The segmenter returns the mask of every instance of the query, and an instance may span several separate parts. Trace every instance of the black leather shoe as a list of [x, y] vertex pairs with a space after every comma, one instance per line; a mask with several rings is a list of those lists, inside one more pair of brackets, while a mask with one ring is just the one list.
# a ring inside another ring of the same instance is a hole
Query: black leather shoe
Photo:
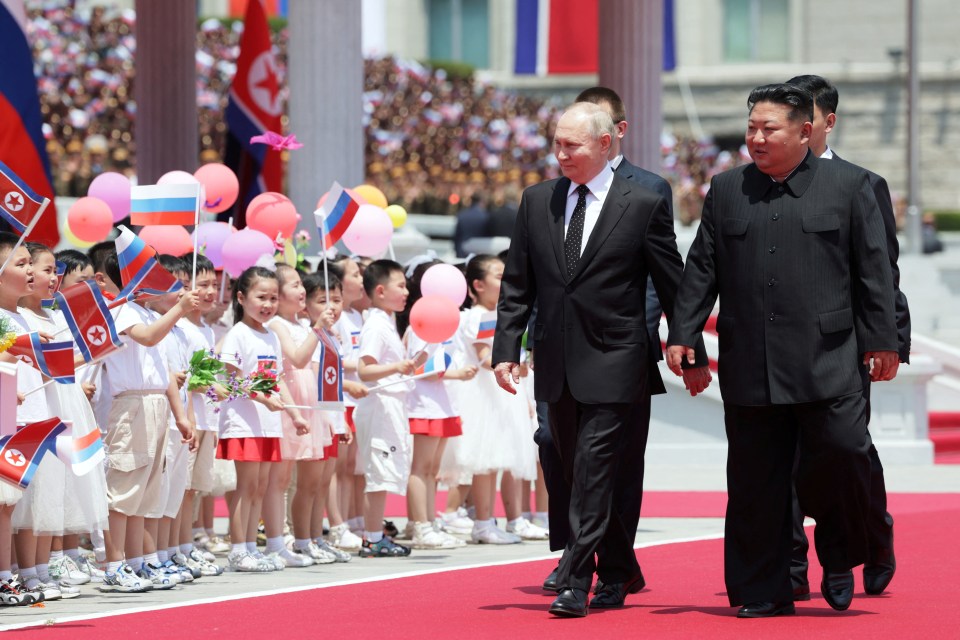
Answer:
[[854, 579], [852, 571], [838, 572], [832, 572], [824, 568], [823, 578], [821, 584], [821, 592], [824, 598], [833, 609], [840, 611], [846, 610], [850, 606], [852, 599], [854, 587]]
[[753, 602], [745, 605], [740, 608], [737, 613], [737, 618], [766, 618], [781, 615], [793, 615], [795, 612], [795, 605], [791, 602], [782, 602], [778, 603], [770, 602]]
[[544, 581], [542, 585], [543, 590], [547, 591], [558, 592], [557, 576], [558, 578], [559, 564], [547, 577]]
[[549, 609], [549, 613], [561, 617], [584, 617], [588, 615], [587, 596], [587, 592], [579, 589], [572, 589], [568, 588], [560, 591], [558, 596], [551, 605]]
[[863, 581], [865, 593], [869, 595], [880, 595], [886, 590], [894, 575], [896, 568], [896, 561], [891, 557], [891, 564], [872, 564], [864, 565], [863, 572]]
[[643, 577], [642, 572], [638, 572], [632, 579], [625, 583], [614, 583], [606, 584], [598, 579], [594, 592], [596, 595], [590, 602], [590, 608], [617, 608], [623, 606], [627, 593], [632, 594], [640, 592], [645, 586], [645, 581]]
[[793, 587], [793, 602], [802, 601], [808, 601], [811, 599], [809, 583], [805, 583]]

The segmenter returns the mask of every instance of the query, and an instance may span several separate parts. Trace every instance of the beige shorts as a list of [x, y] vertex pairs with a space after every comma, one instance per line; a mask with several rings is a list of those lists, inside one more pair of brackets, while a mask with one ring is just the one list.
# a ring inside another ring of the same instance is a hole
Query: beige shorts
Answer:
[[169, 403], [163, 391], [147, 391], [143, 392], [126, 392], [114, 397], [108, 419], [105, 440], [107, 464], [106, 473], [107, 493], [109, 509], [130, 516], [143, 516], [160, 511], [163, 506], [162, 483], [162, 473], [165, 462], [165, 451], [170, 411]]
[[213, 472], [217, 440], [217, 432], [213, 431], [198, 430], [196, 433], [197, 437], [197, 449], [191, 458], [190, 481], [187, 488], [203, 493], [210, 493], [214, 487], [214, 472]]
[[404, 398], [382, 393], [375, 393], [360, 401], [354, 414], [358, 447], [357, 469], [362, 469], [366, 484], [366, 492], [385, 491], [405, 496], [410, 472], [412, 447]]

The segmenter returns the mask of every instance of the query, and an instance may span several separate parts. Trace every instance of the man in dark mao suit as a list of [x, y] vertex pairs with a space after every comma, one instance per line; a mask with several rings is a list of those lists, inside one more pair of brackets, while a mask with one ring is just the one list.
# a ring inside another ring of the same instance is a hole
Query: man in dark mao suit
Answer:
[[[878, 595], [886, 589], [893, 577], [896, 567], [893, 545], [893, 518], [887, 511], [887, 500], [883, 469], [877, 450], [868, 431], [870, 466], [870, 514], [867, 526], [869, 547], [863, 573], [864, 591], [870, 595]], [[883, 219], [894, 292], [899, 362], [909, 363], [911, 329], [910, 315], [907, 299], [899, 287], [900, 275], [897, 263], [899, 248], [895, 215], [889, 190], [885, 180], [874, 172], [867, 171]], [[828, 145], [827, 137], [836, 124], [839, 96], [836, 87], [826, 79], [815, 75], [792, 77], [787, 83], [807, 89], [814, 97], [814, 116], [809, 146], [812, 153], [818, 157], [843, 162]], [[807, 579], [807, 555], [809, 546], [803, 526], [803, 514], [794, 493], [794, 547], [791, 572], [795, 600], [809, 600], [809, 585]], [[868, 424], [870, 418], [869, 381], [864, 386]]]
[[[633, 550], [634, 532], [613, 505], [621, 468], [643, 458], [643, 451], [631, 450], [631, 445], [646, 439], [634, 437], [633, 430], [649, 428], [631, 421], [638, 404], [649, 406], [650, 394], [664, 391], [660, 377], [651, 374], [649, 335], [646, 326], [644, 291], [649, 273], [669, 319], [672, 314], [675, 289], [683, 268], [665, 199], [614, 175], [607, 160], [614, 129], [611, 117], [597, 105], [578, 103], [563, 114], [557, 126], [553, 149], [565, 177], [534, 185], [523, 194], [502, 283], [492, 361], [499, 385], [512, 393], [519, 378], [519, 350], [533, 302], [539, 306], [535, 328], [535, 399], [549, 403], [550, 426], [571, 492], [569, 518], [572, 534], [564, 550], [557, 577], [559, 594], [549, 610], [557, 616], [581, 617], [587, 614], [587, 597], [595, 572], [605, 585], [589, 604], [595, 607], [620, 607], [642, 575]], [[700, 392], [711, 380], [702, 344], [697, 357], [682, 372], [692, 393]]]
[[728, 442], [728, 501], [725, 529], [725, 578], [729, 602], [747, 619], [794, 613], [790, 573], [792, 537], [791, 487], [795, 455], [799, 455], [795, 482], [801, 509], [816, 520], [815, 545], [825, 572], [820, 591], [833, 609], [848, 609], [853, 594], [853, 568], [866, 560], [869, 464], [863, 385], [868, 371], [873, 380], [892, 380], [898, 365], [893, 289], [883, 223], [866, 171], [847, 163], [819, 160], [808, 149], [814, 101], [810, 93], [790, 84], [760, 86], [750, 94], [746, 142], [754, 163], [715, 176], [705, 201], [700, 228], [689, 252], [668, 341], [667, 364], [677, 373], [719, 296], [719, 370]]
[[[576, 98], [575, 103], [585, 102], [599, 105], [611, 116], [615, 129], [608, 157], [611, 167], [616, 175], [657, 193], [664, 198], [672, 219], [672, 190], [668, 182], [658, 175], [631, 164], [621, 153], [621, 142], [628, 129], [624, 104], [616, 92], [606, 87], [596, 86], [582, 91]], [[540, 460], [549, 497], [548, 512], [551, 551], [564, 549], [569, 539], [568, 513], [570, 500], [569, 489], [564, 480], [561, 463], [548, 426], [547, 409], [542, 402], [537, 407], [539, 427], [533, 436], [538, 446]], [[626, 515], [626, 524], [638, 523], [642, 499], [643, 460], [633, 467], [634, 474], [626, 474], [621, 483], [622, 503], [615, 506]], [[652, 281], [648, 278], [646, 293], [646, 322], [650, 336], [650, 347], [648, 355], [656, 360], [662, 359], [659, 327], [662, 310]], [[557, 569], [553, 570], [543, 583], [544, 589], [555, 590]], [[641, 411], [635, 418], [641, 424], [649, 423], [649, 416]], [[640, 438], [647, 432], [639, 428], [634, 434]], [[635, 445], [640, 449], [645, 449], [645, 442]], [[637, 590], [644, 586], [638, 582]]]

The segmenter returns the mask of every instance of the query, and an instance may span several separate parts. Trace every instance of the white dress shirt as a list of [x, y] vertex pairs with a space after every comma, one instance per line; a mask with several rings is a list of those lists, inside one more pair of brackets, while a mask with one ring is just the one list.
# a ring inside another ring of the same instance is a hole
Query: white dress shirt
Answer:
[[832, 150], [828, 145], [827, 147], [823, 153], [818, 157], [825, 159], [833, 159], [834, 155]]
[[[597, 175], [585, 184], [589, 190], [586, 196], [586, 207], [583, 234], [580, 249], [581, 256], [595, 226], [613, 180], [614, 174], [608, 163]], [[565, 238], [578, 199], [577, 188], [579, 184], [571, 181], [566, 203], [564, 226], [564, 234]]]

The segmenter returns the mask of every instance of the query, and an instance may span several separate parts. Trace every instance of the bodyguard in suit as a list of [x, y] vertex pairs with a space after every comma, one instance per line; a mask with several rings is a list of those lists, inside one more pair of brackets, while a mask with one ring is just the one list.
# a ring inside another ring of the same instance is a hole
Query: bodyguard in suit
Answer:
[[[893, 518], [887, 511], [887, 500], [883, 470], [879, 455], [868, 432], [870, 467], [870, 515], [867, 522], [868, 540], [867, 559], [863, 568], [864, 591], [870, 595], [878, 595], [886, 589], [893, 577], [896, 567], [893, 545]], [[909, 363], [911, 322], [907, 299], [899, 287], [900, 275], [897, 263], [899, 248], [895, 215], [887, 183], [881, 176], [867, 170], [870, 185], [875, 195], [883, 220], [894, 293], [898, 356], [901, 363]], [[827, 139], [837, 120], [836, 112], [839, 100], [838, 90], [827, 79], [814, 75], [792, 77], [787, 83], [810, 91], [814, 99], [814, 115], [809, 145], [812, 153], [820, 158], [843, 162], [828, 145]], [[807, 554], [809, 545], [803, 526], [803, 515], [794, 492], [794, 547], [791, 570], [795, 601], [809, 599], [809, 585], [807, 579]], [[869, 379], [864, 388], [868, 424], [870, 416]]]
[[[671, 218], [664, 198], [614, 175], [607, 160], [614, 131], [612, 118], [597, 105], [582, 103], [573, 105], [558, 121], [553, 149], [565, 177], [535, 185], [523, 193], [502, 282], [492, 360], [499, 385], [512, 393], [519, 378], [519, 347], [534, 300], [539, 307], [535, 328], [535, 397], [549, 404], [550, 427], [571, 492], [569, 519], [571, 533], [558, 570], [559, 595], [549, 610], [558, 616], [579, 617], [587, 614], [587, 597], [595, 571], [606, 587], [594, 596], [591, 606], [619, 606], [642, 577], [633, 549], [634, 533], [614, 505], [619, 470], [642, 459], [644, 452], [631, 446], [644, 440], [648, 423], [639, 424], [631, 419], [639, 404], [649, 411], [650, 394], [665, 392], [652, 361], [645, 319], [645, 287], [649, 273], [669, 318], [682, 269]], [[691, 392], [700, 392], [711, 380], [702, 346], [698, 358], [682, 371]], [[645, 431], [642, 438], [634, 437], [637, 429]]]
[[[621, 143], [628, 129], [624, 104], [619, 95], [608, 87], [596, 86], [580, 92], [575, 101], [595, 104], [603, 108], [611, 116], [615, 130], [611, 143], [608, 158], [614, 174], [663, 196], [672, 219], [672, 190], [668, 182], [658, 175], [631, 164], [622, 154]], [[548, 411], [544, 403], [538, 403], [538, 428], [534, 436], [539, 449], [539, 456], [549, 497], [549, 510], [550, 550], [555, 551], [565, 548], [569, 538], [568, 516], [570, 499], [569, 489], [563, 477], [562, 465], [551, 435], [548, 423]], [[644, 470], [642, 459], [625, 471], [618, 484], [621, 499], [615, 505], [624, 517], [625, 526], [636, 528], [640, 513]], [[650, 336], [649, 356], [658, 360], [662, 359], [659, 334], [659, 327], [662, 310], [653, 284], [648, 277], [646, 292], [646, 322]], [[545, 590], [556, 590], [556, 568], [543, 583]], [[641, 424], [649, 423], [649, 415], [640, 408], [634, 419]], [[637, 429], [633, 433], [640, 438], [646, 433], [645, 429]], [[645, 450], [645, 442], [635, 444], [637, 450]], [[638, 592], [644, 586], [641, 580], [635, 587]]]
[[701, 225], [689, 253], [670, 328], [667, 357], [669, 367], [678, 373], [719, 296], [719, 369], [728, 444], [728, 502], [725, 527], [725, 579], [729, 601], [741, 617], [763, 617], [794, 613], [791, 574], [793, 461], [798, 454], [796, 489], [802, 511], [816, 519], [815, 544], [825, 574], [820, 589], [829, 606], [842, 611], [850, 605], [853, 589], [852, 568], [866, 561], [870, 468], [863, 387], [867, 374], [874, 380], [892, 380], [898, 367], [893, 288], [882, 218], [866, 171], [849, 164], [817, 159], [808, 149], [814, 107], [811, 93], [790, 84], [758, 86], [750, 95], [746, 143], [754, 163], [714, 176], [704, 204]]

